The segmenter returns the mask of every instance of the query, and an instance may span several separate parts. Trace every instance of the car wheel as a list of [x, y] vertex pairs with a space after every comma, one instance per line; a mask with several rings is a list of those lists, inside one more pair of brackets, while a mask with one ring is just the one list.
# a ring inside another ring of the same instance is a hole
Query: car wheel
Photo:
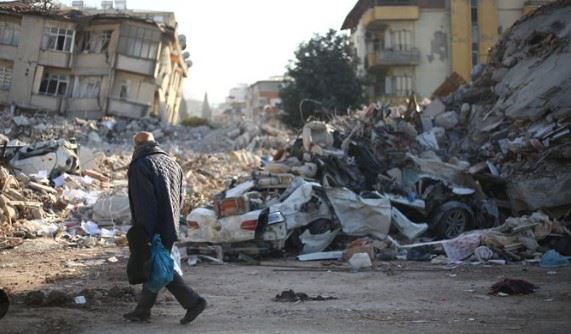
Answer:
[[464, 203], [455, 201], [451, 201], [444, 204], [435, 210], [433, 222], [437, 235], [442, 238], [447, 239], [452, 239], [463, 233], [471, 227], [474, 217], [473, 211]]

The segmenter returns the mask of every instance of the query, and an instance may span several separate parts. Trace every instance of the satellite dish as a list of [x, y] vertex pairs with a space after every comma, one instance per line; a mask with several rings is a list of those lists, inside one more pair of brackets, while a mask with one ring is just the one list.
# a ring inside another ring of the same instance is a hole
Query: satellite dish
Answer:
[[190, 53], [187, 51], [186, 51], [182, 54], [183, 58], [183, 59], [187, 60], [190, 56]]
[[190, 68], [193, 66], [193, 62], [189, 59], [185, 61], [185, 63], [189, 69]]

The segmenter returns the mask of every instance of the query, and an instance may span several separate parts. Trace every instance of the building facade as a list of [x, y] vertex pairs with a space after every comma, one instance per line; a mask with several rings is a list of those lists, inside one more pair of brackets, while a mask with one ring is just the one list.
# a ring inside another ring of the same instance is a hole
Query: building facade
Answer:
[[267, 80], [261, 80], [251, 84], [248, 91], [247, 106], [247, 116], [255, 120], [270, 117], [277, 113], [281, 107], [280, 89], [283, 83], [284, 79], [281, 75], [276, 77], [273, 77]]
[[187, 75], [188, 65], [185, 61], [183, 39], [179, 38], [173, 13], [153, 13], [149, 12], [84, 10], [75, 8], [57, 9], [44, 13], [25, 1], [0, 2], [0, 89], [0, 103], [24, 109], [41, 110], [73, 117], [96, 119], [108, 115], [132, 118], [137, 118], [154, 115], [166, 122], [174, 123], [178, 121], [178, 111], [182, 97], [182, 81]]
[[549, 1], [503, 0], [359, 0], [355, 6], [347, 16], [341, 28], [351, 30], [351, 38], [361, 63], [360, 74], [369, 78], [368, 96], [373, 100], [399, 101], [412, 94], [423, 97], [429, 97], [440, 84], [451, 74], [455, 72], [468, 81], [474, 65], [487, 62], [488, 51], [495, 43], [499, 35], [524, 14]]

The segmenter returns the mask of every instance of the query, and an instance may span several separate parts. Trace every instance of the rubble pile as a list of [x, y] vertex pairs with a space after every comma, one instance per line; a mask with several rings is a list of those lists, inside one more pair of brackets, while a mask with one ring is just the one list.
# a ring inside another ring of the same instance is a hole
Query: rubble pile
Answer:
[[[164, 148], [178, 160], [184, 171], [188, 197], [185, 208], [186, 212], [197, 206], [206, 204], [211, 194], [221, 191], [233, 176], [251, 172], [260, 166], [260, 156], [249, 151], [236, 149], [247, 146], [250, 150], [264, 153], [282, 147], [289, 138], [288, 133], [265, 125], [254, 129], [245, 127], [241, 124], [219, 129], [204, 127], [189, 129], [184, 127], [162, 125], [156, 119], [124, 120], [109, 118], [98, 121], [90, 121], [79, 119], [70, 120], [57, 116], [17, 114], [6, 111], [1, 114], [0, 121], [5, 133], [0, 139], [3, 166], [0, 172], [2, 192], [0, 196], [1, 248], [12, 247], [20, 242], [19, 237], [48, 236], [65, 236], [69, 242], [75, 245], [85, 242], [89, 245], [121, 239], [124, 231], [130, 222], [130, 215], [127, 191], [127, 172], [132, 152], [132, 136], [137, 132], [145, 130], [151, 131]], [[236, 136], [226, 134], [233, 131]]]
[[446, 155], [456, 156], [470, 161], [473, 165], [471, 171], [480, 182], [493, 186], [495, 193], [503, 193], [504, 207], [510, 206], [514, 213], [532, 212], [539, 209], [548, 210], [560, 218], [571, 205], [571, 99], [569, 93], [571, 89], [571, 63], [568, 58], [571, 48], [571, 25], [568, 19], [571, 15], [571, 1], [561, 0], [544, 6], [522, 18], [503, 34], [490, 53], [489, 65], [478, 65], [473, 74], [473, 82], [462, 87], [440, 101], [436, 100], [424, 111], [437, 112], [435, 124], [440, 117], [452, 125], [439, 145]]
[[524, 17], [503, 35], [491, 53], [490, 63], [475, 68], [472, 82], [464, 85], [447, 96], [418, 104], [412, 96], [406, 106], [391, 107], [374, 103], [364, 110], [325, 122], [313, 119], [306, 123], [300, 136], [288, 147], [279, 151], [268, 161], [263, 161], [265, 171], [243, 178], [212, 198], [212, 206], [194, 209], [188, 216], [189, 238], [194, 244], [213, 244], [248, 243], [259, 252], [265, 250], [301, 253], [300, 260], [341, 259], [350, 242], [368, 236], [382, 243], [365, 251], [351, 255], [356, 268], [370, 267], [370, 259], [392, 247], [394, 257], [431, 259], [436, 245], [440, 247], [450, 263], [474, 258], [479, 262], [537, 260], [552, 247], [569, 256], [571, 205], [571, 102], [569, 98], [571, 66], [568, 55], [571, 47], [570, 1], [556, 1]]
[[43, 113], [22, 113], [18, 114], [6, 111], [1, 114], [0, 125], [3, 129], [5, 136], [0, 138], [0, 142], [8, 141], [10, 145], [18, 145], [57, 138], [75, 139], [76, 142], [83, 145], [96, 146], [105, 150], [113, 149], [122, 145], [130, 145], [133, 137], [137, 132], [144, 131], [152, 132], [156, 140], [160, 141], [163, 146], [170, 150], [192, 151], [199, 153], [227, 152], [237, 150], [246, 149], [250, 151], [267, 151], [284, 147], [290, 139], [290, 132], [267, 125], [258, 126], [251, 122], [243, 121], [227, 125], [202, 126], [191, 129], [180, 125], [173, 125], [162, 123], [156, 118], [143, 118], [138, 120], [114, 118], [110, 117], [98, 121], [78, 119], [70, 120], [59, 116], [47, 115]]

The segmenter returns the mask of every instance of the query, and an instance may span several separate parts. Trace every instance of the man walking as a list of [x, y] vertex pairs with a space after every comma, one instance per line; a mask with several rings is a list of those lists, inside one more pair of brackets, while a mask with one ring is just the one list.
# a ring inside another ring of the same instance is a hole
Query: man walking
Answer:
[[[150, 243], [154, 234], [159, 234], [162, 242], [169, 253], [178, 237], [180, 210], [182, 203], [182, 183], [183, 177], [181, 168], [155, 141], [151, 132], [140, 132], [134, 136], [134, 153], [128, 171], [128, 179], [129, 199], [133, 225], [132, 230], [145, 231], [140, 233], [145, 243]], [[175, 271], [173, 280], [166, 287], [175, 297], [182, 307], [187, 310], [185, 316], [180, 320], [180, 324], [187, 324], [194, 320], [206, 307], [206, 301], [189, 287], [185, 283], [181, 276]], [[146, 321], [150, 319], [151, 309], [157, 299], [157, 294], [150, 291], [143, 286], [142, 295], [134, 311], [123, 315], [129, 321]], [[133, 248], [130, 256], [134, 257]]]

